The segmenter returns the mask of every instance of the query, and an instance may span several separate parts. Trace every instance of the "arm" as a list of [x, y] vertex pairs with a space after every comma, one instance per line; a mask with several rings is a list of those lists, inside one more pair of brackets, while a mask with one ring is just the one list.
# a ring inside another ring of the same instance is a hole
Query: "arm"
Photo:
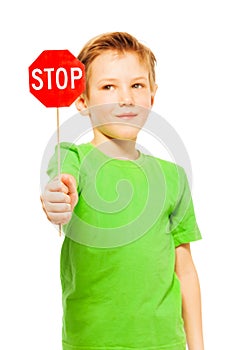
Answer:
[[176, 248], [176, 260], [175, 271], [180, 281], [181, 286], [184, 324], [187, 339], [188, 349], [191, 350], [204, 350], [203, 334], [202, 329], [201, 299], [200, 292], [200, 287], [198, 277], [192, 258], [189, 244], [182, 244]]
[[66, 224], [70, 219], [74, 208], [78, 201], [78, 195], [76, 185], [76, 180], [72, 175], [68, 174], [62, 174], [60, 181], [56, 178], [49, 182], [45, 188], [44, 192], [41, 196], [41, 200], [43, 209], [47, 217], [52, 223], [57, 224]]

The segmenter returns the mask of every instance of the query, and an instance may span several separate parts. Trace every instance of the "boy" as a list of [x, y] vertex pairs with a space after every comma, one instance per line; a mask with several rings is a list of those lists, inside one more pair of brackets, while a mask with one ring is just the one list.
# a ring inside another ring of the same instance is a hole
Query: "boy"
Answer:
[[66, 234], [61, 251], [61, 278], [63, 298], [63, 350], [125, 349], [158, 350], [185, 350], [187, 341], [189, 350], [203, 350], [200, 292], [197, 274], [192, 260], [189, 243], [201, 238], [196, 221], [186, 176], [182, 168], [176, 164], [143, 154], [135, 148], [138, 133], [145, 123], [153, 103], [157, 87], [155, 79], [155, 57], [151, 51], [127, 33], [115, 32], [101, 35], [88, 42], [77, 58], [85, 64], [87, 83], [85, 93], [77, 99], [76, 106], [81, 113], [90, 117], [94, 136], [92, 141], [78, 146], [66, 143], [61, 144], [61, 155], [62, 161], [60, 182], [56, 177], [56, 154], [50, 161], [48, 173], [52, 180], [48, 183], [42, 196], [43, 207], [49, 220], [55, 224], [62, 224]]

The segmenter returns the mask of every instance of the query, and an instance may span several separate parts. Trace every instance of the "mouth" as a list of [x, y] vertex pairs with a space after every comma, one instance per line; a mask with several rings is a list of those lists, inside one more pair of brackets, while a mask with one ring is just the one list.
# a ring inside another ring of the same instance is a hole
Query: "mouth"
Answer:
[[138, 116], [136, 115], [138, 114], [130, 112], [128, 113], [117, 114], [116, 117], [118, 117], [118, 118], [127, 120], [132, 119]]

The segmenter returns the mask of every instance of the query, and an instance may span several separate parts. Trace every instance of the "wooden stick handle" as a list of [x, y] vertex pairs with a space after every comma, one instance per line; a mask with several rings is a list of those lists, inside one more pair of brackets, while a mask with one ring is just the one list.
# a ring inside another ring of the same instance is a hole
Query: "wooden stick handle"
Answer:
[[[60, 181], [61, 172], [60, 169], [61, 168], [60, 163], [60, 123], [59, 118], [60, 120], [59, 113], [59, 108], [57, 108], [57, 155], [58, 171], [58, 177]], [[62, 232], [62, 227], [60, 223], [59, 225], [59, 236], [61, 236]]]

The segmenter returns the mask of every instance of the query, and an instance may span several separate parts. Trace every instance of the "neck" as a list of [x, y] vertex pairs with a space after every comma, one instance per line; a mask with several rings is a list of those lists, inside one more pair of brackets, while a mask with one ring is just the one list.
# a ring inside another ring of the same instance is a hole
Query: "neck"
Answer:
[[94, 138], [91, 142], [94, 146], [98, 147], [99, 150], [108, 156], [112, 158], [133, 160], [137, 159], [139, 157], [139, 153], [135, 148], [136, 144], [136, 140], [131, 140], [111, 139], [107, 139], [99, 141]]

